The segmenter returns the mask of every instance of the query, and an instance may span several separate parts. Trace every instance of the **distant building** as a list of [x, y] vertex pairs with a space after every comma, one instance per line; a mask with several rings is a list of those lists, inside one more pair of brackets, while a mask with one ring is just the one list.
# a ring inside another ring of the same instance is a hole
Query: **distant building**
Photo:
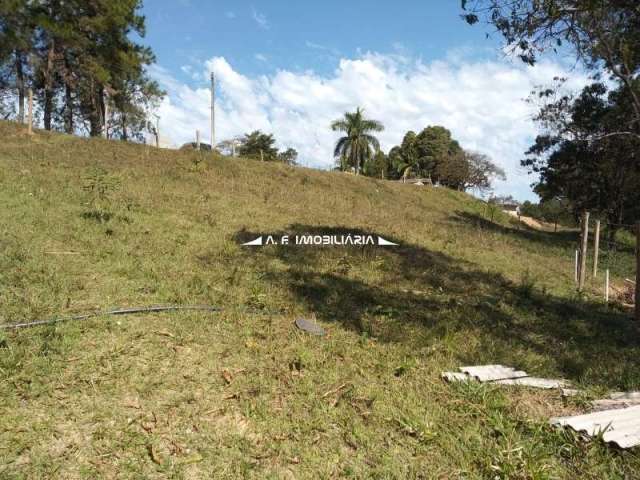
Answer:
[[403, 178], [398, 182], [404, 183], [411, 184], [419, 186], [433, 186], [432, 180], [429, 178]]
[[500, 206], [502, 210], [502, 211], [510, 215], [519, 217], [520, 215], [520, 204], [506, 203], [501, 205]]

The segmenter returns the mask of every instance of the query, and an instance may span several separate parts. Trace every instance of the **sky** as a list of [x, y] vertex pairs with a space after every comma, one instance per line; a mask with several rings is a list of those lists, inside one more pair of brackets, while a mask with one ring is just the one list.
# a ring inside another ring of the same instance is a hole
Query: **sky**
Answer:
[[300, 165], [330, 169], [334, 164], [332, 153], [338, 134], [329, 129], [331, 121], [361, 106], [368, 117], [381, 121], [386, 129], [378, 135], [384, 152], [401, 142], [408, 129], [418, 132], [429, 125], [445, 125], [464, 148], [487, 154], [506, 171], [507, 181], [495, 183], [495, 194], [512, 195], [521, 200], [536, 200], [530, 186], [536, 179], [520, 167], [520, 160], [538, 132], [532, 118], [536, 108], [524, 101], [535, 86], [551, 84], [555, 76], [568, 77], [567, 89], [578, 90], [588, 79], [569, 57], [545, 56], [535, 67], [528, 67], [507, 52], [498, 35], [488, 35], [489, 25], [468, 26], [460, 17], [460, 0], [398, 0], [384, 3], [358, 0], [310, 2], [289, 0], [252, 1], [146, 0], [143, 10], [147, 25], [144, 43], [152, 47], [157, 58], [149, 73], [168, 94], [158, 109], [161, 135], [165, 143], [176, 146], [195, 139], [195, 131], [200, 129], [202, 140], [209, 143], [209, 73], [216, 74], [216, 142], [259, 129], [274, 135], [280, 148], [296, 148]]

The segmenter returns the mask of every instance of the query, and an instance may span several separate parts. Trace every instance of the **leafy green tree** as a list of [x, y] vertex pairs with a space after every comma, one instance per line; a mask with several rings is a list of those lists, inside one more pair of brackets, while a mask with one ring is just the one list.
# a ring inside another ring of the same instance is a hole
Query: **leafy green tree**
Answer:
[[143, 37], [145, 32], [144, 18], [139, 11], [142, 5], [141, 0], [38, 0], [6, 0], [0, 3], [0, 71], [11, 65], [11, 78], [4, 80], [15, 85], [18, 98], [18, 121], [23, 118], [25, 89], [31, 85], [42, 110], [44, 128], [51, 129], [60, 126], [69, 133], [85, 128], [92, 135], [101, 135], [105, 129], [105, 110], [108, 103], [115, 118], [110, 126], [117, 129], [121, 138], [139, 138], [145, 126], [145, 114], [163, 95], [157, 84], [149, 79], [145, 68], [155, 61], [152, 50], [135, 42], [135, 37]]
[[533, 203], [529, 201], [525, 201], [521, 206], [521, 214], [530, 217], [546, 222], [554, 224], [554, 231], [557, 231], [558, 225], [560, 224], [572, 227], [576, 226], [575, 218], [572, 214], [567, 202], [557, 198], [553, 198], [548, 200], [537, 203]]
[[[611, 226], [609, 232], [614, 236], [617, 224], [633, 222], [640, 218], [640, 192], [637, 187], [640, 183], [640, 140], [633, 136], [609, 135], [617, 131], [621, 120], [631, 115], [632, 105], [628, 90], [623, 87], [610, 91], [601, 83], [586, 86], [578, 96], [568, 95], [552, 99], [543, 107], [535, 119], [547, 130], [536, 138], [534, 145], [529, 149], [522, 165], [541, 176], [534, 189], [544, 201], [557, 198], [568, 203], [576, 216], [585, 209], [589, 210], [608, 220]], [[549, 91], [543, 91], [539, 94], [545, 99]]]
[[418, 146], [418, 137], [415, 132], [409, 130], [405, 135], [399, 148], [398, 155], [395, 159], [396, 167], [403, 178], [414, 176], [420, 177], [429, 175], [423, 167], [424, 167], [421, 157], [421, 153]]
[[262, 133], [259, 129], [251, 133], [246, 134], [238, 150], [239, 155], [244, 157], [267, 161], [278, 161], [278, 150], [275, 146], [275, 140], [272, 134], [268, 134]]
[[355, 112], [349, 112], [345, 113], [343, 118], [334, 121], [331, 125], [332, 131], [344, 132], [345, 136], [341, 137], [336, 144], [334, 151], [334, 156], [338, 161], [341, 170], [345, 170], [349, 168], [353, 168], [357, 176], [366, 161], [371, 159], [380, 148], [378, 139], [371, 132], [379, 132], [384, 129], [383, 125], [378, 121], [365, 118], [362, 109], [357, 108]]
[[382, 151], [378, 150], [373, 157], [366, 161], [363, 167], [363, 174], [370, 177], [385, 179], [394, 178], [394, 169], [388, 156]]
[[449, 130], [441, 126], [429, 126], [416, 135], [412, 130], [406, 133], [400, 146], [392, 148], [389, 154], [391, 163], [399, 174], [405, 177], [410, 175], [418, 177], [430, 177], [434, 182], [438, 181], [456, 188], [461, 186], [461, 180], [465, 175], [463, 171], [466, 167], [463, 156], [463, 151], [458, 142], [453, 139]]
[[390, 178], [394, 178], [397, 179], [403, 177], [408, 177], [411, 172], [411, 166], [408, 161], [404, 158], [401, 146], [394, 146], [389, 152], [387, 157], [391, 167], [390, 172]]
[[440, 161], [435, 166], [432, 177], [436, 179], [440, 184], [456, 190], [464, 191], [467, 187], [467, 183], [471, 174], [471, 166], [464, 152], [461, 150], [455, 154], [447, 155]]
[[279, 161], [288, 165], [293, 165], [291, 166], [298, 164], [296, 163], [298, 156], [298, 152], [293, 148], [288, 148], [287, 150], [278, 153], [277, 157], [278, 161]]
[[28, 0], [6, 0], [0, 3], [0, 64], [3, 70], [3, 83], [7, 93], [13, 83], [17, 92], [18, 122], [24, 122], [25, 110], [25, 99], [31, 73], [28, 62], [35, 40], [35, 28], [33, 6]]
[[[447, 168], [447, 164], [453, 162], [459, 162], [460, 158], [456, 158], [462, 154], [462, 150], [458, 142], [452, 138], [451, 132], [443, 126], [429, 126], [422, 131], [416, 138], [416, 144], [418, 152], [418, 163], [420, 170], [431, 176], [433, 181], [446, 183], [447, 179], [445, 172], [452, 170]], [[452, 184], [458, 182], [452, 179]]]
[[108, 127], [111, 138], [116, 136], [125, 141], [132, 139], [142, 142], [146, 130], [147, 112], [157, 108], [164, 93], [156, 82], [148, 79], [139, 72], [134, 72], [129, 79], [119, 79], [113, 94], [109, 100], [111, 113]]
[[536, 120], [547, 129], [529, 150], [523, 164], [541, 176], [535, 188], [545, 202], [556, 197], [569, 204], [575, 216], [583, 209], [594, 210], [610, 222], [609, 235], [615, 235], [615, 224], [640, 219], [640, 200], [636, 191], [639, 183], [638, 170], [640, 163], [640, 5], [637, 0], [463, 0], [464, 17], [470, 25], [485, 19], [502, 34], [507, 44], [516, 51], [525, 63], [534, 64], [541, 53], [551, 49], [558, 51], [562, 46], [562, 54], [572, 53], [593, 75], [594, 80], [609, 77], [610, 93], [603, 84], [594, 84], [584, 89], [578, 97], [561, 94], [558, 86], [537, 93], [542, 98], [560, 97], [543, 105]]

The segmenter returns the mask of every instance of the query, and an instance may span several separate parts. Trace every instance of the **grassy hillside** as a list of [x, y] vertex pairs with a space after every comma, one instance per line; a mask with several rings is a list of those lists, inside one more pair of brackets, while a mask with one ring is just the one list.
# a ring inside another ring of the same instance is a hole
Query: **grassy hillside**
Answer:
[[[547, 426], [548, 416], [582, 411], [584, 399], [562, 400], [557, 392], [443, 384], [438, 373], [467, 363], [504, 363], [544, 376], [565, 376], [593, 393], [640, 387], [640, 338], [626, 310], [606, 306], [594, 295], [577, 298], [571, 277], [575, 232], [539, 232], [515, 225], [504, 215], [488, 221], [484, 205], [466, 194], [272, 164], [39, 132], [29, 139], [15, 124], [0, 123], [0, 324], [46, 318], [111, 307], [171, 303], [211, 303], [225, 309], [219, 314], [197, 312], [102, 318], [0, 333], [0, 478], [337, 478], [640, 478], [639, 451], [616, 452], [596, 442], [589, 444]], [[263, 233], [339, 233], [344, 231], [374, 233], [401, 244], [397, 247], [242, 247], [238, 244]], [[314, 318], [329, 332], [325, 338], [308, 337], [292, 325], [299, 316]], [[612, 261], [617, 280], [632, 273], [631, 246]]]

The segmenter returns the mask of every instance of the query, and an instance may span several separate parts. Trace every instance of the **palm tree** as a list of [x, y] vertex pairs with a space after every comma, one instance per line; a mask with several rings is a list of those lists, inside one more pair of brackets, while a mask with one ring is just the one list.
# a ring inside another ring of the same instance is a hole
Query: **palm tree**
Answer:
[[385, 129], [379, 121], [367, 119], [363, 116], [363, 110], [358, 107], [355, 112], [349, 112], [345, 113], [343, 118], [334, 121], [331, 125], [333, 131], [345, 132], [346, 136], [341, 137], [337, 143], [334, 152], [334, 156], [339, 162], [340, 168], [344, 170], [349, 167], [354, 167], [356, 175], [358, 175], [365, 161], [371, 158], [374, 152], [379, 151], [379, 140], [369, 132], [379, 132]]

